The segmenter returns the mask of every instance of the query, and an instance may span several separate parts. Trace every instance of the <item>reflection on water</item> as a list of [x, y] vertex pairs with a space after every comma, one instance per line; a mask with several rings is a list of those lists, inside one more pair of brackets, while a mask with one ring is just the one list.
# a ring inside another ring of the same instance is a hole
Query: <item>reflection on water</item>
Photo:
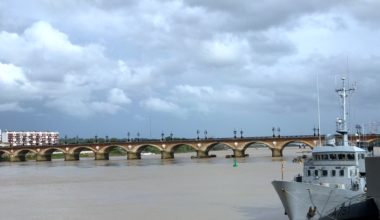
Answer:
[[280, 168], [282, 159], [286, 161], [285, 178], [290, 179], [302, 170], [302, 165], [291, 162], [294, 157], [300, 155], [294, 150], [288, 150], [284, 158], [272, 159], [269, 149], [248, 149], [249, 158], [237, 158], [238, 167], [233, 168], [234, 158], [223, 158], [232, 151], [215, 151], [210, 154], [216, 154], [217, 158], [203, 159], [191, 159], [194, 153], [175, 154], [175, 159], [169, 160], [161, 160], [159, 155], [149, 155], [143, 156], [142, 160], [133, 160], [129, 161], [124, 157], [113, 157], [108, 161], [97, 161], [92, 158], [83, 158], [79, 161], [66, 161], [59, 159], [48, 162], [41, 162], [29, 161], [17, 163], [0, 162], [0, 212], [6, 213], [6, 219], [140, 219], [216, 219], [220, 220], [229, 219], [288, 219], [283, 214], [282, 206], [270, 183], [274, 179], [281, 178]]

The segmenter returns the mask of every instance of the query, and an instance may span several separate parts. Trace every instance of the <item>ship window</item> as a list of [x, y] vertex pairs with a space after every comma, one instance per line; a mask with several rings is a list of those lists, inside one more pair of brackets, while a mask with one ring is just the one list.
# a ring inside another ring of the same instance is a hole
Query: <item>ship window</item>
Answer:
[[327, 176], [328, 175], [328, 171], [326, 170], [322, 170], [322, 176]]
[[336, 170], [331, 170], [331, 176], [334, 176], [332, 177], [336, 176]]
[[318, 176], [318, 170], [314, 170], [314, 175], [317, 176]]
[[345, 160], [346, 159], [346, 155], [344, 154], [338, 154], [339, 161], [340, 160]]
[[364, 154], [360, 154], [360, 159], [364, 159]]
[[323, 154], [322, 157], [323, 160], [328, 160], [328, 155], [327, 154]]
[[350, 160], [355, 160], [355, 154], [347, 154], [347, 159]]
[[329, 154], [330, 160], [336, 160], [336, 154]]
[[307, 176], [311, 176], [311, 171], [309, 170], [307, 170]]
[[316, 160], [320, 160], [320, 155], [318, 153], [316, 156]]
[[340, 170], [339, 173], [340, 176], [344, 176], [344, 170]]

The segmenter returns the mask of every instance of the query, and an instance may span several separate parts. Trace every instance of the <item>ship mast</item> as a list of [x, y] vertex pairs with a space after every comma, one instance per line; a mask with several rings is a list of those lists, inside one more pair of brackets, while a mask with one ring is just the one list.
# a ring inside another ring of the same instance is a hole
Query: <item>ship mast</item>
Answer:
[[341, 118], [337, 118], [337, 123], [336, 121], [337, 128], [337, 132], [343, 135], [343, 146], [349, 146], [348, 137], [347, 121], [347, 117], [348, 113], [346, 107], [346, 99], [350, 93], [351, 93], [356, 89], [354, 88], [346, 88], [345, 82], [346, 78], [344, 77], [342, 77], [342, 88], [338, 89], [336, 89], [336, 91], [339, 95], [342, 100], [341, 102], [342, 112]]

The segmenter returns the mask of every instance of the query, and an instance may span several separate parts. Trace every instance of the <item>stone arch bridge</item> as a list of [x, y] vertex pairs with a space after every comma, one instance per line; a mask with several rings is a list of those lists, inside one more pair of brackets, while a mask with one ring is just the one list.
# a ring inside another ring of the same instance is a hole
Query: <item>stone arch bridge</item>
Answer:
[[[259, 137], [237, 138], [220, 138], [198, 139], [164, 140], [146, 140], [125, 142], [72, 144], [33, 146], [22, 146], [0, 147], [0, 156], [8, 155], [11, 162], [25, 161], [27, 153], [36, 153], [36, 161], [51, 161], [53, 152], [62, 152], [66, 161], [79, 160], [81, 151], [93, 151], [96, 160], [108, 160], [110, 151], [115, 148], [119, 147], [124, 149], [127, 153], [128, 160], [141, 159], [141, 153], [149, 146], [158, 149], [161, 153], [161, 159], [173, 159], [175, 151], [181, 146], [186, 145], [192, 148], [196, 153], [198, 158], [206, 158], [210, 157], [209, 152], [215, 145], [222, 144], [229, 148], [233, 151], [233, 157], [243, 157], [247, 156], [245, 152], [247, 148], [254, 144], [259, 144], [264, 145], [270, 149], [272, 153], [272, 157], [281, 157], [285, 147], [292, 143], [301, 144], [313, 148], [319, 144], [319, 138], [316, 136], [284, 136], [280, 137]], [[369, 143], [371, 142], [380, 141], [380, 135], [367, 135], [364, 139]], [[322, 136], [320, 141], [324, 142], [324, 136]]]

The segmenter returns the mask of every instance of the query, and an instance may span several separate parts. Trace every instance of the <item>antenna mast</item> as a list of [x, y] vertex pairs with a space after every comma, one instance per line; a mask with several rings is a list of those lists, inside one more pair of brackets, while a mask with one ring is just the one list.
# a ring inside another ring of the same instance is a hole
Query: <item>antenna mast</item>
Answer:
[[346, 99], [350, 93], [351, 93], [356, 89], [354, 88], [348, 88], [348, 90], [345, 86], [345, 82], [346, 78], [344, 77], [341, 78], [342, 82], [342, 88], [338, 89], [336, 89], [337, 94], [338, 93], [342, 100], [341, 105], [342, 109], [342, 113], [341, 118], [337, 118], [337, 123], [336, 121], [337, 128], [337, 132], [343, 135], [343, 146], [348, 146], [348, 139], [347, 120], [347, 115], [348, 115], [346, 107]]

